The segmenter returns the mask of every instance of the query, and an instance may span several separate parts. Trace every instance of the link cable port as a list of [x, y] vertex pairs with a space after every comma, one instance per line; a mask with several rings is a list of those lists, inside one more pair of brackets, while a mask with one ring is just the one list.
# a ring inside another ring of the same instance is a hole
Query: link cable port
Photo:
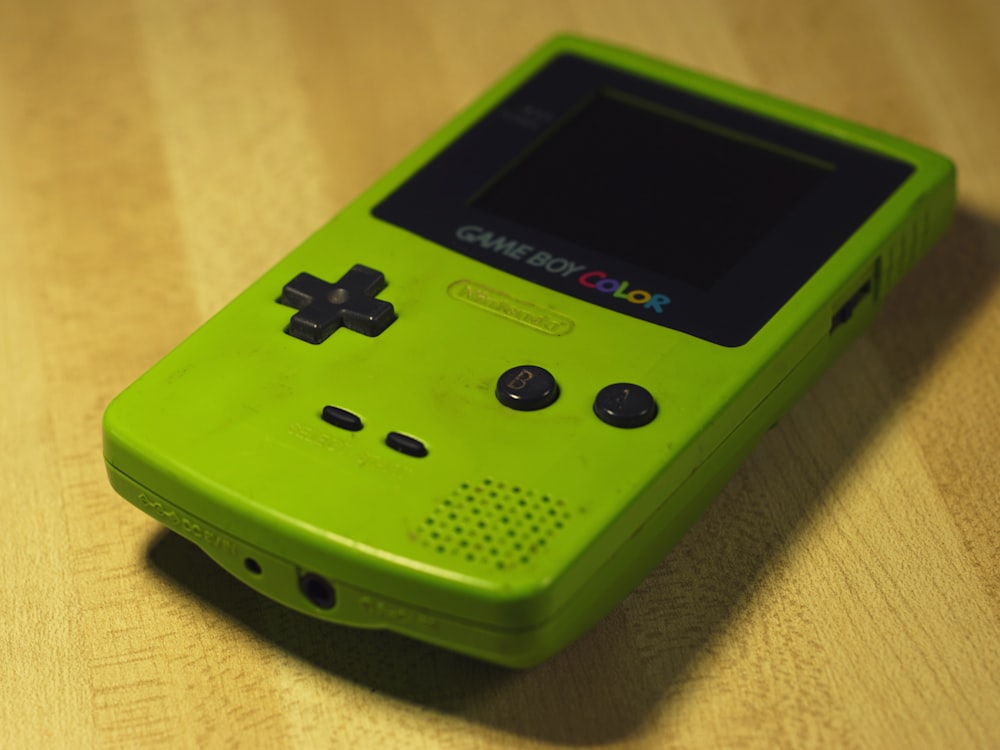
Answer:
[[830, 331], [831, 335], [836, 329], [850, 320], [856, 308], [872, 291], [873, 286], [872, 281], [869, 280], [842, 305], [832, 317], [831, 322]]

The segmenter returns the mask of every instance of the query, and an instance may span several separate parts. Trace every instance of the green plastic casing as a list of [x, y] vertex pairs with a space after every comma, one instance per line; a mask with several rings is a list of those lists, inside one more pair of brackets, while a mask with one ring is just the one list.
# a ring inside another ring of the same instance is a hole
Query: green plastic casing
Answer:
[[[948, 226], [956, 200], [953, 165], [938, 154], [859, 125], [609, 46], [568, 36], [547, 43], [113, 400], [104, 418], [104, 455], [112, 486], [128, 501], [199, 546], [236, 578], [285, 606], [338, 623], [389, 630], [507, 666], [532, 666], [569, 644], [615, 606], [670, 549], [716, 495], [760, 437], [871, 321], [884, 295]], [[371, 216], [373, 207], [554, 56], [569, 52], [909, 163], [914, 173], [745, 345], [721, 346], [554, 292], [449, 250]], [[376, 338], [341, 329], [320, 345], [311, 345], [283, 333], [293, 310], [276, 302], [285, 284], [302, 271], [334, 281], [356, 263], [379, 269], [389, 284], [378, 296], [393, 303], [399, 318]], [[494, 395], [498, 376], [508, 368], [531, 363], [553, 372], [562, 390], [554, 405], [530, 413], [506, 408]], [[660, 406], [658, 418], [637, 429], [618, 429], [596, 419], [591, 405], [600, 388], [622, 381], [648, 388]], [[384, 443], [390, 430], [417, 437], [430, 451], [423, 459], [394, 451]], [[349, 410], [364, 420], [360, 431], [340, 430], [319, 417], [328, 403]], [[331, 585], [332, 597], [320, 607], [299, 582], [309, 572]], [[847, 304], [854, 313], [839, 326], [834, 322]]]

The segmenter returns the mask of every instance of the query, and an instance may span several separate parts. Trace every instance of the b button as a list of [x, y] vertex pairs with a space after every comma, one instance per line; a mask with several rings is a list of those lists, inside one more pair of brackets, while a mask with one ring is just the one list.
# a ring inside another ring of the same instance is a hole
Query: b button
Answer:
[[543, 368], [532, 365], [522, 365], [508, 370], [501, 375], [497, 382], [495, 394], [500, 403], [510, 408], [521, 411], [531, 411], [544, 408], [555, 402], [559, 394], [559, 387], [551, 373]]

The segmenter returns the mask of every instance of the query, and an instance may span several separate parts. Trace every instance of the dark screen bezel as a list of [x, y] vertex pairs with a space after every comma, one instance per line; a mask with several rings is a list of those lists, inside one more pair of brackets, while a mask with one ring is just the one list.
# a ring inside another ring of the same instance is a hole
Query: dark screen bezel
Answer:
[[[912, 165], [769, 118], [571, 54], [556, 57], [469, 128], [372, 210], [374, 216], [471, 258], [575, 298], [726, 346], [744, 345], [914, 171]], [[791, 212], [709, 289], [699, 288], [471, 205], [471, 201], [596, 94], [609, 91], [641, 100], [813, 160], [833, 165], [833, 170], [792, 208]], [[574, 277], [565, 278], [459, 239], [457, 229], [470, 224], [604, 272], [615, 279], [628, 279], [632, 288], [667, 294], [672, 301], [659, 312], [581, 286]]]

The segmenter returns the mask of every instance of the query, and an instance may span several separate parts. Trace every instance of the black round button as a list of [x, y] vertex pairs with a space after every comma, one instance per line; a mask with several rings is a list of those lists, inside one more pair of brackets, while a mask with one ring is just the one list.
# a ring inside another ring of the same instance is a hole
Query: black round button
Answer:
[[497, 382], [495, 394], [500, 403], [515, 410], [526, 411], [538, 410], [550, 405], [558, 398], [559, 388], [552, 374], [543, 368], [532, 365], [522, 365], [508, 370], [501, 375]]
[[621, 428], [633, 428], [645, 425], [652, 421], [657, 413], [657, 405], [652, 395], [643, 387], [629, 383], [618, 383], [604, 387], [596, 396], [593, 407], [594, 412], [604, 423]]

